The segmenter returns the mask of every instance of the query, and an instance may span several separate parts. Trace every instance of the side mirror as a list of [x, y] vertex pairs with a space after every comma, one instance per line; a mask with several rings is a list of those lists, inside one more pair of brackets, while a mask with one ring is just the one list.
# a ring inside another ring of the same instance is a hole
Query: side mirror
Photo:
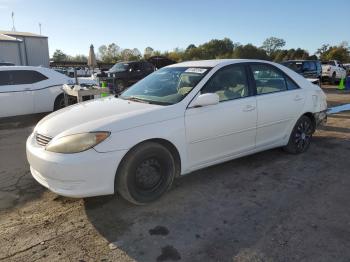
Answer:
[[190, 106], [191, 107], [201, 107], [205, 106], [214, 105], [219, 103], [219, 96], [215, 93], [206, 93], [200, 95], [193, 100]]

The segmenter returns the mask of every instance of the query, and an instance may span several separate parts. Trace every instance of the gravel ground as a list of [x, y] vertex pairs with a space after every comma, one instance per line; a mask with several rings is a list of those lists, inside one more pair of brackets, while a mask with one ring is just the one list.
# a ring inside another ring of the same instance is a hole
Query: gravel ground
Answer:
[[[160, 200], [147, 206], [134, 206], [116, 196], [76, 199], [61, 197], [43, 188], [31, 177], [25, 155], [25, 141], [36, 121], [23, 124], [13, 123], [0, 123], [0, 261], [318, 261], [350, 261], [350, 111], [329, 116], [327, 125], [316, 132], [311, 148], [306, 154], [296, 156], [285, 154], [279, 148], [232, 161], [202, 170], [176, 180], [171, 190]], [[329, 86], [325, 86], [330, 106], [350, 102], [350, 93], [342, 93]]]

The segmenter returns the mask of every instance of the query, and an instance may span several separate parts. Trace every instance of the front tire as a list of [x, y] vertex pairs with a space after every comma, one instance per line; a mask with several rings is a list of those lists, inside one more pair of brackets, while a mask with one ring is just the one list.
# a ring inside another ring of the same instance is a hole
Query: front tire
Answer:
[[299, 154], [307, 151], [310, 145], [313, 132], [314, 132], [314, 127], [312, 122], [310, 118], [304, 115], [296, 123], [290, 136], [288, 144], [284, 148], [285, 151], [292, 154]]
[[160, 144], [153, 142], [145, 142], [132, 149], [124, 158], [121, 163], [116, 175], [115, 184], [116, 191], [125, 199], [130, 202], [139, 205], [143, 205], [154, 201], [162, 196], [171, 186], [176, 173], [176, 166], [175, 159], [169, 150]]

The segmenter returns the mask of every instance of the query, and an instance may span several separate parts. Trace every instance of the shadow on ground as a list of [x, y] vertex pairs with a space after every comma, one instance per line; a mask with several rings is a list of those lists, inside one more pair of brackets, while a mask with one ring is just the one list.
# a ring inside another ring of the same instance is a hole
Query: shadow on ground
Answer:
[[332, 215], [337, 212], [337, 220], [346, 223], [350, 218], [350, 208], [340, 208], [340, 203], [350, 197], [348, 187], [350, 183], [349, 179], [343, 182], [343, 186], [334, 191], [332, 187], [338, 181], [344, 179], [344, 171], [349, 168], [344, 156], [334, 157], [338, 150], [350, 146], [350, 141], [329, 137], [315, 137], [313, 145], [308, 153], [296, 156], [283, 153], [279, 148], [202, 170], [176, 180], [172, 189], [161, 200], [146, 206], [134, 206], [115, 196], [109, 197], [85, 199], [85, 209], [88, 218], [97, 231], [117, 248], [122, 250], [137, 261], [168, 261], [172, 260], [193, 261], [264, 261], [307, 261], [307, 256], [316, 257], [323, 254], [318, 261], [336, 260], [344, 255], [350, 256], [349, 244], [343, 240], [350, 239], [350, 231], [344, 226], [344, 232], [336, 236], [329, 229], [336, 224]]

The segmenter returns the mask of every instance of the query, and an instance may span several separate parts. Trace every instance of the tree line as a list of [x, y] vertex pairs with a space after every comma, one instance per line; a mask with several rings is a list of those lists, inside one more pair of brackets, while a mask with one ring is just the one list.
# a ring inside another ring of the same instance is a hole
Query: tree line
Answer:
[[[146, 59], [152, 56], [164, 56], [177, 62], [192, 60], [231, 58], [250, 59], [258, 59], [278, 62], [301, 59], [312, 60], [316, 59], [325, 60], [338, 60], [343, 63], [350, 62], [350, 48], [348, 42], [343, 42], [338, 45], [334, 46], [327, 44], [322, 45], [312, 56], [307, 50], [300, 48], [284, 49], [286, 43], [284, 39], [273, 37], [269, 37], [263, 42], [262, 46], [258, 47], [252, 44], [243, 44], [235, 42], [228, 38], [221, 39], [213, 39], [198, 46], [191, 44], [185, 49], [175, 48], [174, 50], [162, 52], [155, 50], [151, 47], [146, 47], [142, 55], [140, 51], [136, 48], [130, 49], [123, 49], [114, 43], [107, 45], [103, 45], [98, 48], [97, 59], [106, 63], [115, 63], [119, 61], [128, 61]], [[83, 55], [79, 55], [72, 57], [65, 54], [60, 50], [56, 50], [53, 56], [53, 61], [87, 61], [87, 57]]]

